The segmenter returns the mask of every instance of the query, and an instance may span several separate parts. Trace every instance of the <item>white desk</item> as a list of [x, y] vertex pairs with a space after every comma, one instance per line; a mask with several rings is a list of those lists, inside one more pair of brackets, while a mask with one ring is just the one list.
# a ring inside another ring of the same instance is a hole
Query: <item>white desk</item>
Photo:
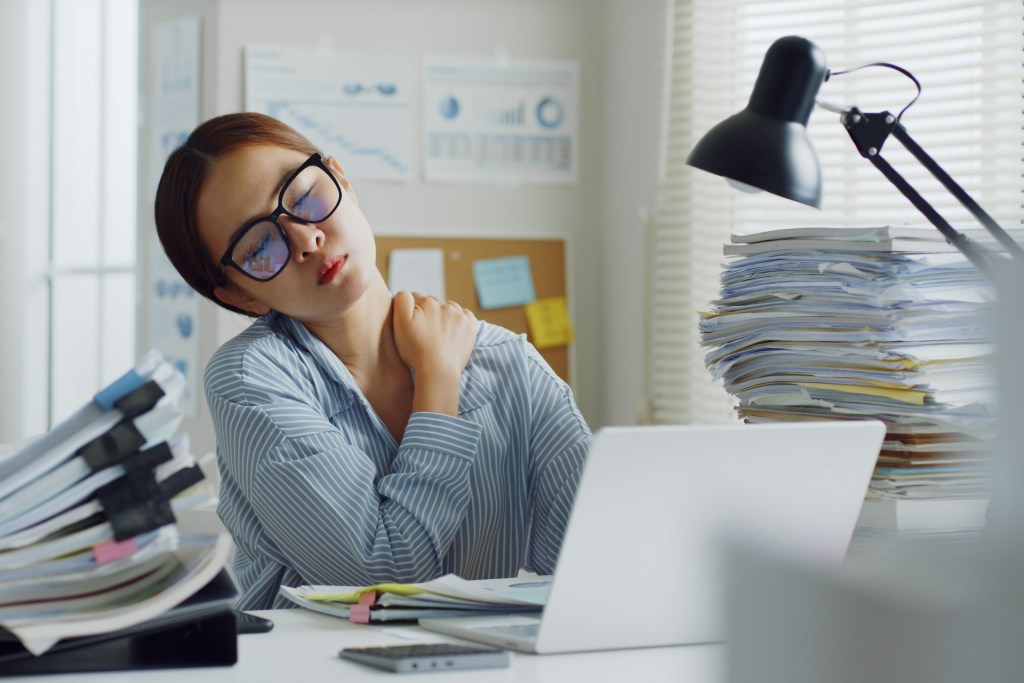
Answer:
[[29, 683], [130, 683], [206, 683], [258, 683], [267, 682], [304, 683], [335, 682], [354, 683], [365, 680], [426, 681], [459, 681], [478, 683], [521, 681], [526, 682], [563, 683], [568, 681], [658, 683], [720, 683], [725, 681], [724, 646], [712, 645], [655, 648], [558, 655], [537, 655], [513, 654], [511, 668], [398, 675], [339, 659], [336, 654], [341, 647], [452, 641], [409, 625], [362, 626], [306, 610], [295, 609], [254, 612], [274, 620], [275, 626], [271, 633], [239, 635], [239, 660], [233, 667], [174, 669], [145, 672], [136, 671], [4, 678]]

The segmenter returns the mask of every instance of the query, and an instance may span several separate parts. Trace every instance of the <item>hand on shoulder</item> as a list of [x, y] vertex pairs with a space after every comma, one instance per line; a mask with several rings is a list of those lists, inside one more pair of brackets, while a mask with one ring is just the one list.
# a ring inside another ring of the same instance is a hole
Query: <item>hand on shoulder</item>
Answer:
[[413, 292], [403, 291], [396, 294], [393, 301], [393, 328], [396, 347], [402, 359], [413, 371], [417, 377], [458, 377], [466, 366], [475, 344], [477, 327], [477, 319], [472, 311], [453, 301], [444, 301], [432, 296], [426, 296]]

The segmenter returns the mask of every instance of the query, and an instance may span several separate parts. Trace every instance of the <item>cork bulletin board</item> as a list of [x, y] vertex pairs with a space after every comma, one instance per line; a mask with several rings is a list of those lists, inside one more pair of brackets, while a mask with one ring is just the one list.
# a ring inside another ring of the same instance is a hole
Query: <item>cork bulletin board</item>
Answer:
[[[377, 247], [377, 265], [386, 280], [388, 273], [389, 256], [393, 249], [441, 249], [444, 254], [444, 272], [446, 297], [472, 310], [478, 318], [519, 333], [529, 333], [523, 306], [481, 310], [477, 297], [472, 270], [472, 263], [477, 260], [519, 256], [528, 256], [537, 299], [566, 296], [565, 249], [564, 239], [513, 239], [418, 237], [391, 237], [377, 235], [376, 239]], [[568, 346], [545, 348], [540, 351], [554, 371], [565, 381], [569, 382]]]

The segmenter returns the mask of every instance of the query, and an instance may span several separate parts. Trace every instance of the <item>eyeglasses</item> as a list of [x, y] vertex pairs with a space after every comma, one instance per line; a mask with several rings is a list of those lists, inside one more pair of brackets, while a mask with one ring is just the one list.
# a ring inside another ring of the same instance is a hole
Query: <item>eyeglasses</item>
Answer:
[[259, 281], [269, 281], [278, 275], [289, 262], [291, 254], [290, 242], [278, 219], [283, 214], [295, 220], [309, 224], [319, 223], [330, 217], [340, 204], [342, 196], [341, 187], [334, 175], [325, 165], [320, 153], [313, 153], [289, 178], [282, 187], [276, 209], [269, 215], [255, 219], [244, 227], [230, 244], [219, 262], [221, 266], [230, 266], [252, 279]]

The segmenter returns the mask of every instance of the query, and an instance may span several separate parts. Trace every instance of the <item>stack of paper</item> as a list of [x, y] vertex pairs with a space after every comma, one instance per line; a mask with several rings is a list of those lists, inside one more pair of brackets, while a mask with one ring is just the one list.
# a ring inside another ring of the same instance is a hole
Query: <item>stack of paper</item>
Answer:
[[[991, 312], [992, 292], [986, 278], [930, 228], [801, 228], [734, 237], [724, 251], [735, 256], [724, 263], [719, 296], [699, 322], [709, 370], [738, 401], [738, 414], [749, 421], [874, 417], [887, 423], [888, 431], [869, 490], [870, 499], [984, 499], [988, 493], [988, 442], [993, 435], [995, 414]], [[885, 524], [887, 531], [900, 532], [895, 524]]]
[[187, 436], [172, 438], [181, 418], [178, 406], [185, 379], [156, 352], [151, 352], [131, 371], [95, 396], [94, 400], [46, 434], [17, 451], [0, 456], [0, 625], [29, 651], [40, 655], [61, 639], [112, 632], [146, 621], [177, 605], [207, 584], [223, 567], [230, 550], [228, 538], [179, 538], [174, 516], [190, 508], [214, 504], [215, 496], [190, 454]]
[[478, 615], [488, 613], [532, 612], [541, 610], [546, 602], [550, 585], [550, 577], [535, 577], [518, 580], [502, 579], [471, 581], [449, 574], [427, 582], [412, 584], [386, 583], [360, 587], [352, 586], [315, 586], [281, 587], [281, 595], [298, 605], [315, 611], [345, 618], [358, 623], [367, 623], [371, 621], [400, 621], [427, 618]]

